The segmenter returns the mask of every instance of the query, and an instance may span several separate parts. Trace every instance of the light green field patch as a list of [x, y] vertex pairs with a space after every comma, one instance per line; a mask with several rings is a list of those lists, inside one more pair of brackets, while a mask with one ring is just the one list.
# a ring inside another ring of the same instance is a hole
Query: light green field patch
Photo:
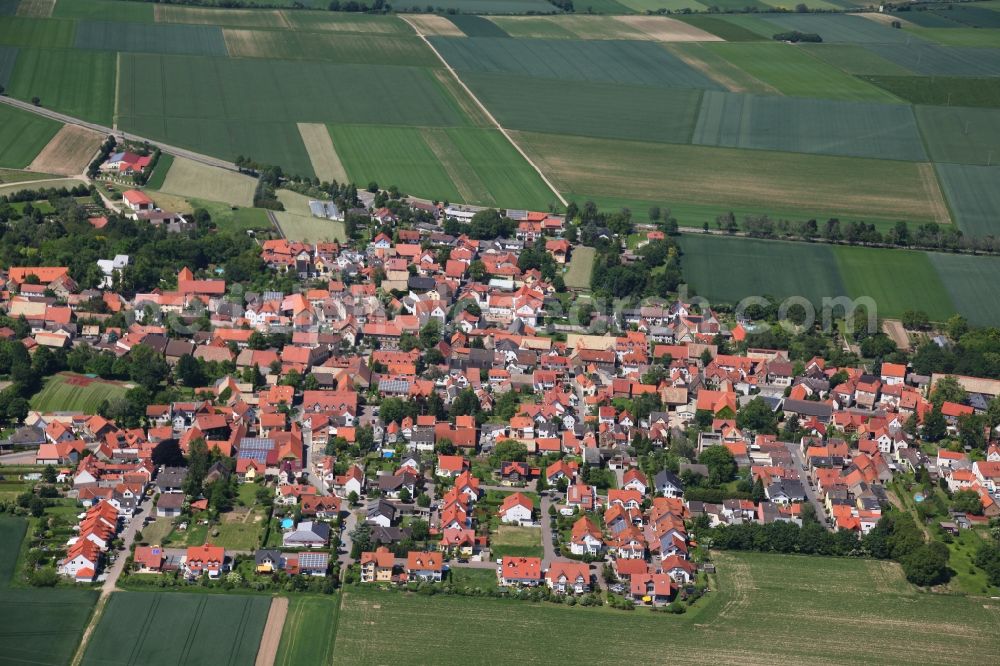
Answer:
[[802, 0], [802, 2], [791, 2], [787, 0], [764, 0], [768, 5], [777, 9], [791, 11], [799, 4], [803, 4], [808, 8], [812, 10], [820, 10], [835, 11], [841, 9], [839, 5], [823, 0]]
[[284, 205], [285, 211], [274, 212], [282, 232], [287, 239], [311, 243], [333, 241], [342, 241], [346, 239], [345, 229], [343, 223], [322, 218], [313, 217], [309, 207], [310, 198], [289, 190], [279, 189], [277, 193], [278, 200]]
[[416, 37], [397, 36], [387, 40], [376, 40], [364, 35], [235, 29], [225, 28], [223, 33], [228, 54], [233, 57], [323, 60], [338, 63], [392, 65], [419, 66], [432, 67], [437, 66], [441, 63], [422, 40]]
[[360, 33], [370, 35], [382, 35], [413, 34], [414, 32], [408, 24], [397, 16], [303, 11], [285, 11], [284, 16], [293, 29], [307, 31], [325, 31], [345, 33]]
[[298, 666], [302, 664], [331, 664], [337, 632], [337, 618], [341, 600], [339, 596], [332, 597], [300, 596], [291, 598], [278, 651], [273, 666]]
[[918, 106], [915, 113], [932, 161], [976, 165], [1000, 164], [1000, 109]]
[[775, 88], [785, 95], [859, 101], [899, 102], [899, 100], [885, 91], [849, 75], [813, 57], [794, 45], [779, 43], [712, 43], [704, 46], [751, 75]]
[[1000, 235], [1000, 219], [996, 213], [1000, 208], [1000, 166], [978, 166], [940, 163], [935, 166], [942, 189], [958, 226], [966, 233], [975, 237], [990, 235]]
[[551, 39], [576, 39], [578, 35], [554, 19], [556, 17], [540, 16], [493, 16], [488, 18], [514, 38]]
[[31, 408], [43, 412], [81, 412], [87, 414], [95, 414], [102, 401], [123, 397], [128, 389], [123, 383], [106, 381], [98, 379], [92, 380], [84, 376], [71, 373], [60, 373], [49, 378], [40, 392], [31, 398]]
[[32, 18], [17, 16], [8, 16], [0, 20], [0, 44], [15, 46], [33, 46], [53, 48], [73, 46], [74, 21], [55, 19]]
[[622, 4], [631, 9], [637, 12], [643, 13], [647, 11], [656, 11], [662, 9], [673, 11], [682, 11], [688, 9], [695, 11], [705, 11], [709, 5], [693, 0], [617, 0]]
[[252, 206], [256, 181], [251, 177], [221, 168], [211, 166], [180, 157], [176, 157], [166, 176], [161, 191], [240, 206]]
[[119, 0], [62, 0], [57, 2], [52, 16], [59, 18], [105, 20], [136, 23], [143, 22], [150, 23], [154, 21], [154, 8], [159, 6], [152, 3], [140, 2], [131, 2]]
[[282, 10], [235, 9], [217, 9], [168, 4], [154, 4], [154, 15], [156, 22], [224, 26], [248, 28], [291, 28], [290, 24]]
[[10, 96], [27, 101], [36, 96], [40, 98], [42, 105], [60, 112], [107, 126], [111, 126], [114, 109], [116, 54], [110, 51], [82, 51], [67, 49], [26, 49], [20, 50], [8, 91]]
[[590, 289], [592, 272], [596, 254], [596, 249], [590, 247], [579, 245], [574, 247], [564, 279], [566, 286], [572, 289], [582, 290], [586, 290]]
[[[7, 195], [16, 192], [24, 190], [71, 188], [81, 185], [85, 185], [84, 181], [68, 178], [49, 178], [45, 179], [32, 180], [30, 183], [0, 185], [0, 196]], [[0, 159], [2, 159], [2, 153], [0, 153]]]
[[850, 44], [802, 44], [801, 48], [823, 61], [852, 75], [905, 76], [913, 73], [896, 63], [881, 57], [861, 46]]
[[460, 151], [447, 130], [438, 128], [426, 128], [421, 130], [422, 139], [438, 160], [459, 193], [459, 201], [466, 202], [495, 202], [487, 186], [479, 176], [474, 167]]
[[348, 182], [348, 177], [333, 144], [327, 127], [321, 123], [298, 123], [298, 129], [309, 156], [316, 177], [322, 181], [343, 183]]
[[0, 104], [0, 167], [18, 169], [28, 166], [61, 128], [61, 123], [6, 105]]
[[938, 253], [934, 252], [928, 255], [958, 311], [976, 326], [997, 326], [1000, 322], [1000, 290], [996, 290], [996, 278], [1000, 273], [1000, 257], [970, 257], [965, 255]]
[[731, 92], [740, 92], [766, 94], [778, 94], [777, 90], [772, 86], [756, 78], [710, 49], [706, 48], [702, 43], [674, 43], [663, 45], [670, 51], [689, 66], [706, 74], [721, 85]]
[[919, 37], [944, 45], [966, 47], [989, 47], [996, 48], [1000, 43], [1000, 29], [994, 28], [913, 28], [907, 30]]

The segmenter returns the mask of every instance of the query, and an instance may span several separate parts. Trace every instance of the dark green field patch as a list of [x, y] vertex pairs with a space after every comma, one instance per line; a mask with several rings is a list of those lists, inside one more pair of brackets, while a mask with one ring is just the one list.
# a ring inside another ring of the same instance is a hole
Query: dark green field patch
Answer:
[[1000, 326], [1000, 291], [996, 287], [997, 276], [1000, 275], [1000, 257], [970, 257], [966, 255], [938, 253], [928, 253], [931, 262], [937, 271], [957, 310], [975, 326]]
[[9, 86], [19, 50], [17, 47], [7, 46], [0, 46], [0, 85]]
[[130, 2], [119, 0], [65, 0], [57, 3], [52, 15], [57, 18], [103, 20], [143, 23], [142, 22], [152, 23], [154, 19], [154, 4], [145, 2]]
[[[976, 28], [1000, 28], [1000, 12], [985, 8], [961, 4], [947, 5], [947, 9], [939, 9], [923, 12], [910, 12], [911, 15], [924, 14], [932, 14], [961, 26]], [[929, 28], [938, 26], [925, 26]], [[904, 18], [909, 19], [909, 15]]]
[[805, 33], [815, 33], [820, 35], [825, 43], [878, 44], [901, 44], [920, 40], [904, 32], [862, 17], [843, 14], [795, 14], [779, 15], [767, 15], [766, 20], [776, 25], [776, 33], [796, 30]]
[[0, 103], [0, 167], [20, 169], [30, 164], [31, 162], [59, 130], [62, 126], [58, 122]]
[[709, 91], [704, 94], [693, 142], [701, 145], [917, 161], [927, 161], [911, 108], [902, 105], [749, 95]]
[[104, 21], [81, 20], [77, 23], [74, 44], [77, 49], [110, 50], [126, 52], [226, 56], [227, 52], [221, 28], [210, 26], [135, 23], [126, 24]]
[[927, 10], [921, 10], [920, 8], [909, 11], [898, 12], [895, 14], [899, 19], [907, 21], [921, 27], [928, 28], [955, 28], [962, 27], [962, 24], [947, 17], [950, 12], [945, 12], [941, 13]]
[[571, 81], [594, 81], [671, 87], [722, 89], [717, 83], [653, 42], [625, 41], [542, 40], [532, 39], [450, 38], [430, 37], [431, 41], [446, 60], [458, 71], [496, 73]]
[[[141, 663], [150, 666], [170, 666], [183, 663], [226, 664], [233, 666], [251, 666], [254, 662], [271, 601], [269, 597], [138, 592], [116, 592], [112, 596], [88, 645], [82, 663], [87, 666], [102, 666], [113, 663]], [[123, 635], [131, 637], [126, 641], [120, 640]]]
[[46, 107], [86, 120], [110, 126], [114, 110], [116, 57], [115, 52], [89, 51], [80, 51], [68, 49], [21, 49], [8, 91], [11, 96], [26, 101], [38, 96]]
[[0, 44], [19, 46], [58, 47], [69, 47], [73, 46], [74, 25], [73, 21], [57, 19], [31, 18], [12, 16], [0, 20]]
[[1000, 235], [1000, 167], [996, 166], [976, 166], [953, 164], [937, 164], [936, 169], [942, 190], [959, 227], [966, 233], [978, 237], [989, 235]]
[[[558, 13], [558, 9], [544, 0], [436, 0], [432, 3], [436, 11], [455, 12], [462, 14], [535, 14]], [[404, 11], [408, 10], [421, 12], [425, 12], [428, 4], [417, 0], [403, 0], [398, 5], [394, 5], [395, 10]]]
[[463, 14], [449, 16], [448, 19], [464, 33], [470, 37], [493, 37], [508, 38], [511, 36], [495, 23], [484, 18], [472, 15]]
[[930, 76], [960, 76], [981, 77], [996, 76], [1000, 69], [1000, 48], [951, 47], [924, 43], [910, 43], [906, 44], [868, 44], [864, 46], [879, 55], [913, 71], [918, 74]]
[[1000, 109], [920, 106], [916, 108], [916, 116], [932, 161], [976, 165], [987, 165], [1000, 163]]
[[0, 0], [0, 16], [12, 16], [16, 13], [20, 0]]
[[[695, 125], [702, 91], [691, 89], [669, 89], [608, 83], [555, 81], [496, 74], [466, 73], [463, 78], [504, 127], [549, 133], [681, 143], [689, 143]], [[560, 100], [557, 104], [539, 104], [539, 99]], [[622, 114], [623, 107], [629, 109], [628, 113]]]
[[683, 15], [679, 14], [671, 17], [689, 24], [719, 37], [726, 41], [732, 42], [741, 41], [762, 41], [764, 37], [750, 30], [719, 17], [697, 14]]
[[865, 76], [864, 79], [913, 104], [945, 106], [976, 107], [1000, 107], [1000, 78], [889, 76]]

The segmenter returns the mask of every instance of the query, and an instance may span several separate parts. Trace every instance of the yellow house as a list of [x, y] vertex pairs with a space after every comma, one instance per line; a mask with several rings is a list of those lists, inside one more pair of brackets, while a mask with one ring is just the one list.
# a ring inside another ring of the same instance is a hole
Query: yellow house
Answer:
[[391, 582], [394, 565], [394, 554], [382, 545], [373, 552], [363, 552], [360, 559], [361, 571], [361, 582]]

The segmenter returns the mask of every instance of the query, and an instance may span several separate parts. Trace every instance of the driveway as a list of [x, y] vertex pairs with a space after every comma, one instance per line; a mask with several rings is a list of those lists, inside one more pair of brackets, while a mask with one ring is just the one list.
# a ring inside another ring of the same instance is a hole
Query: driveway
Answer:
[[827, 520], [825, 507], [818, 497], [814, 488], [810, 483], [807, 472], [803, 469], [806, 467], [804, 458], [799, 446], [793, 443], [785, 443], [791, 454], [796, 466], [796, 470], [803, 485], [808, 500], [813, 504], [817, 518], [825, 528], [832, 531]]
[[341, 534], [341, 542], [337, 559], [342, 571], [346, 569], [352, 562], [351, 556], [350, 556], [353, 544], [350, 534], [356, 528], [358, 520], [356, 513], [351, 510], [346, 519]]
[[117, 552], [115, 561], [107, 570], [107, 576], [101, 590], [102, 597], [114, 591], [118, 580], [122, 573], [132, 544], [136, 535], [141, 529], [144, 518], [151, 515], [154, 507], [153, 498], [149, 497], [141, 504], [138, 512], [132, 516], [127, 526], [120, 535], [123, 543], [123, 549]]
[[551, 505], [551, 500], [547, 494], [541, 496], [540, 512], [540, 522], [542, 526], [542, 536], [543, 556], [542, 560], [543, 568], [547, 569], [556, 558], [554, 540], [553, 542], [551, 520], [549, 516], [549, 508]]

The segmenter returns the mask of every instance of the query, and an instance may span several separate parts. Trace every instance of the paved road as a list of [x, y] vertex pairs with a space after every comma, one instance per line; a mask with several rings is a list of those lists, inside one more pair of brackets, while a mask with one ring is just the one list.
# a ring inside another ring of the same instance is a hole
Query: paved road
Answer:
[[137, 532], [141, 531], [142, 524], [145, 517], [151, 515], [154, 507], [153, 497], [148, 497], [140, 506], [139, 510], [131, 519], [120, 535], [123, 545], [123, 550], [118, 553], [115, 561], [107, 571], [107, 577], [101, 589], [102, 596], [109, 594], [114, 591], [118, 580], [123, 572], [130, 548]]
[[543, 556], [542, 560], [543, 568], [547, 569], [556, 558], [555, 549], [555, 545], [553, 541], [551, 520], [549, 514], [549, 509], [551, 505], [551, 501], [548, 495], [542, 495], [540, 505], [540, 516], [539, 520], [542, 526], [542, 536]]
[[166, 144], [160, 141], [114, 129], [110, 127], [89, 122], [39, 106], [4, 96], [0, 96], [0, 102], [24, 110], [67, 124], [75, 125], [108, 135], [113, 135], [120, 139], [125, 139], [136, 142], [148, 142], [157, 146], [162, 152], [212, 166], [234, 171], [238, 171], [235, 164], [190, 150]]
[[32, 450], [0, 455], [0, 465], [34, 465], [36, 458], [36, 451]]
[[341, 569], [341, 577], [348, 566], [352, 563], [351, 554], [353, 543], [350, 535], [357, 526], [358, 519], [355, 511], [351, 511], [348, 515], [341, 533], [341, 542], [337, 559]]
[[804, 470], [805, 466], [805, 462], [800, 447], [794, 443], [785, 443], [791, 453], [808, 499], [813, 505], [816, 512], [817, 519], [829, 530], [831, 529], [827, 521], [825, 506], [819, 499]]

